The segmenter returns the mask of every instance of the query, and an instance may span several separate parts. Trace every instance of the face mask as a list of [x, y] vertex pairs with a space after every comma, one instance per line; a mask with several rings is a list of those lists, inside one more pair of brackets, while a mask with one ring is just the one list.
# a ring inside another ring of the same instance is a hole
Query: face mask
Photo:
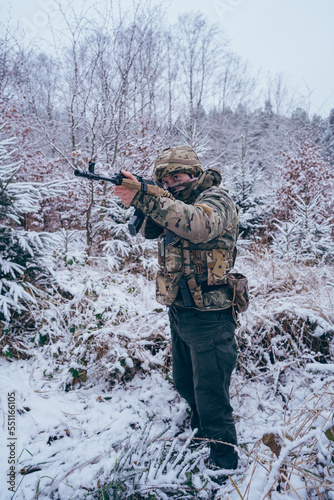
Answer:
[[[173, 195], [176, 200], [182, 201], [188, 204], [194, 203], [199, 194], [205, 190], [213, 186], [219, 186], [221, 179], [221, 173], [214, 169], [209, 169], [203, 172], [199, 177], [195, 177], [176, 186], [169, 188], [169, 190]], [[183, 189], [179, 191], [174, 194], [171, 189], [175, 188], [181, 185]]]
[[183, 191], [185, 189], [193, 185], [193, 182], [196, 181], [196, 178], [192, 178], [183, 182], [181, 182], [173, 186], [169, 186], [168, 190], [173, 196], [177, 198], [177, 195]]

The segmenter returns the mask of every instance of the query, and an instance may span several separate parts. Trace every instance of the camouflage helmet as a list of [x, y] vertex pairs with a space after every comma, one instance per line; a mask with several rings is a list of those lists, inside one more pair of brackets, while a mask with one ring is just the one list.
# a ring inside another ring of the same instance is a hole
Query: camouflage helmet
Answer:
[[166, 176], [176, 172], [186, 173], [190, 175], [197, 176], [203, 171], [200, 161], [195, 151], [191, 147], [184, 145], [178, 145], [180, 146], [170, 147], [163, 150], [156, 160], [154, 166], [154, 179], [156, 183], [161, 185], [161, 179]]

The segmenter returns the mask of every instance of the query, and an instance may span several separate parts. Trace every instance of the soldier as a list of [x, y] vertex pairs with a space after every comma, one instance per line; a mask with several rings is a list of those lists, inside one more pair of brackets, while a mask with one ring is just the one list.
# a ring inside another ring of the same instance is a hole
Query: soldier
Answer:
[[[220, 187], [221, 173], [214, 169], [203, 170], [197, 154], [189, 146], [177, 146], [164, 150], [156, 160], [154, 170], [154, 181], [166, 191], [161, 190], [158, 196], [120, 186], [115, 187], [114, 192], [126, 206], [132, 205], [141, 210], [146, 216], [144, 236], [150, 239], [159, 237], [158, 256], [160, 267], [157, 277], [157, 301], [168, 306], [172, 340], [173, 377], [176, 388], [189, 404], [192, 410], [191, 427], [198, 430], [195, 437], [210, 439], [210, 458], [214, 465], [226, 469], [236, 469], [238, 462], [238, 456], [233, 446], [238, 444], [229, 396], [230, 377], [237, 357], [236, 341], [234, 335], [236, 324], [232, 308], [233, 293], [227, 284], [227, 274], [233, 267], [236, 254], [236, 244], [238, 233], [238, 211], [228, 192]], [[123, 172], [130, 180], [136, 180], [129, 172]]]

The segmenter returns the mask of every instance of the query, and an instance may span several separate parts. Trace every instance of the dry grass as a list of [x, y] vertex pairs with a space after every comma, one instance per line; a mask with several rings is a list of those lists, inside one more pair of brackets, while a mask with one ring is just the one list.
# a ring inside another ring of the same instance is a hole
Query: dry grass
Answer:
[[289, 417], [282, 422], [280, 432], [276, 431], [265, 435], [255, 443], [250, 451], [246, 452], [243, 448], [239, 448], [239, 456], [247, 455], [247, 462], [244, 474], [237, 482], [238, 495], [244, 500], [251, 500], [255, 499], [254, 486], [259, 477], [266, 478], [260, 490], [256, 492], [256, 498], [263, 500], [272, 497], [273, 491], [284, 496], [294, 492], [295, 498], [301, 499], [310, 498], [329, 499], [328, 492], [334, 490], [334, 437], [331, 431], [333, 425], [334, 407], [334, 381], [330, 380], [324, 383], [317, 394], [311, 394], [304, 402], [302, 407], [285, 412], [285, 417], [289, 412]]

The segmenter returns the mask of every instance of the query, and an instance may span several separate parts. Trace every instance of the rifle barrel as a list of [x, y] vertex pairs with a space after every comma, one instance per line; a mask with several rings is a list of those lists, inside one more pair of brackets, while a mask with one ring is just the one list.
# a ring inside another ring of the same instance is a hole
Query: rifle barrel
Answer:
[[122, 176], [118, 176], [120, 175], [118, 174], [113, 177], [112, 178], [99, 175], [94, 173], [82, 171], [78, 169], [74, 170], [74, 175], [77, 176], [87, 178], [91, 180], [95, 180], [106, 181], [110, 182], [116, 185], [120, 185], [122, 182]]
[[[110, 182], [116, 185], [122, 185], [122, 181], [126, 177], [120, 172], [111, 177], [107, 177], [101, 176], [97, 174], [93, 171], [84, 171], [77, 169], [74, 171], [74, 175], [79, 177], [83, 177], [91, 180], [98, 181], [105, 181]], [[141, 227], [145, 217], [143, 213], [138, 209], [136, 209], [128, 225], [129, 231], [131, 236], [135, 236], [139, 231]], [[155, 182], [151, 180], [146, 180], [139, 176], [135, 175], [136, 179], [144, 186], [147, 184], [155, 185]], [[94, 170], [95, 163], [91, 166], [91, 170]]]

